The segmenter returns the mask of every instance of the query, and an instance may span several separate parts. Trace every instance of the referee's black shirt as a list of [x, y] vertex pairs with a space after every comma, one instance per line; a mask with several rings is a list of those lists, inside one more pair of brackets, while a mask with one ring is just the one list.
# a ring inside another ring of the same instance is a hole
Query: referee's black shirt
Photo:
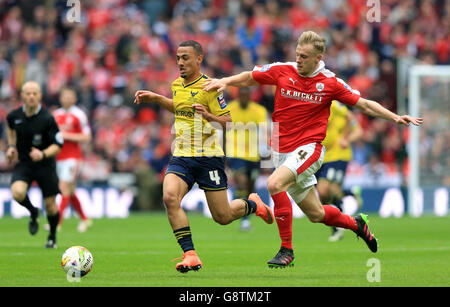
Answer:
[[[10, 112], [7, 116], [7, 121], [9, 128], [16, 131], [16, 145], [20, 162], [32, 161], [29, 155], [32, 147], [43, 150], [53, 144], [58, 144], [61, 148], [63, 144], [63, 139], [55, 120], [49, 111], [40, 106], [39, 106], [34, 115], [28, 117], [26, 116], [24, 107], [22, 106]], [[54, 158], [45, 158], [41, 163], [49, 165], [54, 165], [55, 161]]]

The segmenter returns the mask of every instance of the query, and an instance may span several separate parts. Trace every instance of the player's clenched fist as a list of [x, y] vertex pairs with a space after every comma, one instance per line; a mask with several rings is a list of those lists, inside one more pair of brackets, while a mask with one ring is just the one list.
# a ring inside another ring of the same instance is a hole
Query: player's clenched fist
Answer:
[[45, 156], [44, 155], [43, 151], [40, 150], [34, 147], [33, 146], [29, 155], [31, 159], [35, 162], [37, 162], [43, 160]]

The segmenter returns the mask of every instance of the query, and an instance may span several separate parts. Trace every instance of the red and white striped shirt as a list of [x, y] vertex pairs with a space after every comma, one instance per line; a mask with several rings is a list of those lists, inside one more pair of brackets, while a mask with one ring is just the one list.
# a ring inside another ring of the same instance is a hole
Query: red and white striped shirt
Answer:
[[[60, 108], [54, 111], [53, 115], [59, 128], [61, 132], [78, 133], [90, 133], [91, 131], [86, 114], [78, 107], [74, 105], [68, 109]], [[65, 140], [62, 148], [58, 155], [56, 156], [56, 160], [62, 160], [72, 158], [81, 159], [83, 156], [80, 144], [76, 142]]]

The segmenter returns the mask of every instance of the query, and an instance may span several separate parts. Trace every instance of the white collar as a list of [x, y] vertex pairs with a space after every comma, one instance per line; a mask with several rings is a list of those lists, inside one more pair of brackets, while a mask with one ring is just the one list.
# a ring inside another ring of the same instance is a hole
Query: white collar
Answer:
[[[323, 60], [320, 60], [318, 64], [318, 66], [314, 72], [311, 75], [307, 76], [311, 78], [316, 76], [325, 68], [325, 64]], [[301, 76], [305, 77], [302, 75], [301, 75]]]
[[[38, 106], [35, 111], [33, 115], [32, 113], [32, 116], [38, 114], [41, 109], [42, 108], [40, 103], [39, 102]], [[26, 111], [25, 104], [23, 104], [22, 107], [23, 112], [26, 114]]]

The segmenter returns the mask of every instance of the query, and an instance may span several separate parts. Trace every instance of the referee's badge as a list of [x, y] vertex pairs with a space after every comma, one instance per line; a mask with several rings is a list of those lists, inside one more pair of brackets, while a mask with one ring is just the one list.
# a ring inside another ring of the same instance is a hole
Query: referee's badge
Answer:
[[40, 134], [35, 134], [34, 136], [33, 134], [32, 145], [36, 147], [37, 146], [43, 145], [42, 144], [42, 135]]

